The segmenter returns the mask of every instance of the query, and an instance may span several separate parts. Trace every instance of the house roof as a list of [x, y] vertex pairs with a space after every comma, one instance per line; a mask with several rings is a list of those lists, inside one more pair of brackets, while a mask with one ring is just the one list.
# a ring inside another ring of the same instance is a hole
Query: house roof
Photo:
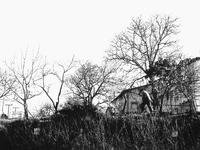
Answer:
[[120, 98], [125, 94], [131, 91], [138, 89], [138, 90], [144, 88], [148, 87], [150, 85], [148, 84], [146, 85], [140, 86], [127, 89], [121, 90], [123, 91], [110, 102], [112, 103], [116, 101], [116, 100]]

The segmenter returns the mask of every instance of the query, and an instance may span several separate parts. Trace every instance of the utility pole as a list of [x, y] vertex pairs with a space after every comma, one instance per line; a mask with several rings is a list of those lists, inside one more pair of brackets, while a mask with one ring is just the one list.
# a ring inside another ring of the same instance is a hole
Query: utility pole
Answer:
[[2, 106], [2, 114], [4, 114], [4, 103], [5, 99], [3, 97]]
[[20, 107], [11, 107], [14, 109], [13, 114], [15, 117], [16, 115], [17, 110], [16, 112], [16, 110]]
[[15, 114], [16, 112], [16, 110], [20, 107], [13, 107], [14, 111]]

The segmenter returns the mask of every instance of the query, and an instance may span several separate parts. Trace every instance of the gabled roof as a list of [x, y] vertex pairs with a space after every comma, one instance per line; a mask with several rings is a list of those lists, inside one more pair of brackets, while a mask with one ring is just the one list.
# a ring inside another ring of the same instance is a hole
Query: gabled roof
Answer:
[[146, 85], [140, 86], [127, 89], [121, 90], [123, 91], [110, 102], [112, 103], [116, 101], [116, 100], [120, 98], [127, 93], [128, 93], [134, 90], [137, 90], [148, 87], [150, 85], [148, 84]]

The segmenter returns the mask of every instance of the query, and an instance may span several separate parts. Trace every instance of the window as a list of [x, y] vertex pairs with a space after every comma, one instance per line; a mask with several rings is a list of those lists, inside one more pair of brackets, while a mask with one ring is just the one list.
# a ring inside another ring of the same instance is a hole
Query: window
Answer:
[[131, 102], [131, 110], [135, 112], [136, 110], [137, 112], [137, 102]]

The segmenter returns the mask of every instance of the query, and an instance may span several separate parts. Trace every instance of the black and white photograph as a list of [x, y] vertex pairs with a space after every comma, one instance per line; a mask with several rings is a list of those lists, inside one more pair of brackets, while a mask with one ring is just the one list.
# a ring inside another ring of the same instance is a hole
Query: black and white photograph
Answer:
[[200, 150], [200, 37], [200, 16], [199, 1], [195, 0], [188, 1], [184, 0], [139, 0], [25, 0], [0, 0], [0, 126], [0, 150]]

